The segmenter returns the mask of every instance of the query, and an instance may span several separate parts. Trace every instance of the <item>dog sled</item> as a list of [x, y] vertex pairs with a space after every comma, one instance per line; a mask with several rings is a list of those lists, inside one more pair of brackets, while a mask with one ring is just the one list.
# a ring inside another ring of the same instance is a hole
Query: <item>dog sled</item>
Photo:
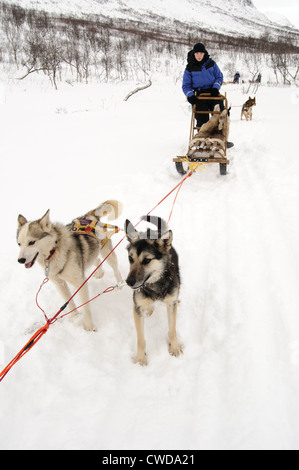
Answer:
[[[218, 102], [222, 101], [225, 108], [221, 112], [219, 104], [216, 104], [213, 111], [196, 111], [196, 104], [192, 108], [192, 112], [188, 150], [185, 156], [178, 156], [172, 160], [175, 162], [176, 169], [179, 174], [184, 175], [194, 167], [194, 163], [202, 162], [207, 163], [218, 163], [220, 167], [220, 175], [227, 175], [227, 166], [230, 162], [227, 158], [227, 141], [229, 129], [229, 110], [226, 95], [221, 95], [214, 97], [207, 93], [197, 96], [197, 100], [206, 100]], [[197, 127], [196, 122], [195, 114], [210, 114], [212, 115], [208, 122], [203, 124], [201, 127]]]

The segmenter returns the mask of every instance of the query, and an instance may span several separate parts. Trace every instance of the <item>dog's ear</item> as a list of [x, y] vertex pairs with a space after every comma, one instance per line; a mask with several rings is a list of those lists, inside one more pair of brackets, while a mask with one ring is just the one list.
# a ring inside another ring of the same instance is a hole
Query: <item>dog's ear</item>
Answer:
[[20, 214], [19, 213], [18, 220], [18, 226], [19, 228], [23, 226], [23, 225], [27, 223], [27, 219], [23, 216]]
[[129, 242], [133, 242], [137, 241], [139, 237], [138, 233], [135, 229], [131, 222], [127, 219], [125, 222], [124, 228], [127, 238]]
[[50, 213], [50, 208], [45, 214], [39, 221], [39, 223], [44, 231], [47, 232], [49, 232], [51, 229], [52, 224], [51, 223], [49, 215]]
[[156, 240], [155, 239], [155, 244], [158, 250], [159, 251], [164, 254], [168, 252], [171, 248], [173, 239], [173, 234], [171, 230], [169, 230], [163, 234], [162, 237]]

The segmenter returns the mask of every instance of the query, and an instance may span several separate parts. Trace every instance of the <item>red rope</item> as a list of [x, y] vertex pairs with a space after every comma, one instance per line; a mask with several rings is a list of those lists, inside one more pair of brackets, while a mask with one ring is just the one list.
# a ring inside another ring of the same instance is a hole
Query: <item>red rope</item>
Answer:
[[48, 322], [48, 317], [47, 317], [45, 312], [40, 306], [38, 302], [38, 297], [41, 290], [45, 283], [46, 284], [49, 280], [49, 278], [45, 278], [42, 283], [36, 295], [36, 304], [38, 307], [43, 313], [47, 322]]
[[[19, 352], [11, 361], [0, 374], [0, 383], [10, 370], [23, 356], [29, 352], [32, 348], [42, 337], [48, 330], [51, 324], [55, 323], [58, 319], [57, 316], [63, 311], [64, 307], [62, 307], [56, 315], [52, 319], [48, 319], [46, 324], [37, 331], [30, 339], [26, 344]], [[116, 288], [113, 286], [106, 288], [105, 290], [83, 304], [77, 307], [69, 312], [65, 314], [60, 316], [60, 319], [85, 305], [90, 302], [94, 300], [101, 295], [107, 293], [111, 292]], [[49, 281], [47, 277], [41, 285], [36, 297], [36, 300], [41, 289], [45, 283]], [[41, 309], [45, 316], [47, 318], [45, 313], [43, 309], [39, 305], [37, 301], [37, 306]]]
[[192, 176], [193, 172], [191, 171], [190, 171], [171, 191], [150, 211], [146, 214], [149, 215], [154, 210], [167, 198], [178, 188], [180, 189], [180, 188], [187, 179]]
[[177, 192], [175, 196], [173, 204], [171, 210], [167, 223], [168, 225], [172, 216], [173, 211], [178, 195], [182, 187], [183, 183], [178, 187], [178, 188]]
[[14, 365], [26, 354], [31, 350], [33, 346], [37, 343], [48, 330], [49, 328], [49, 324], [46, 324], [46, 325], [38, 330], [30, 339], [27, 343], [12, 360], [4, 369], [1, 373], [0, 376], [0, 383], [3, 379]]
[[[125, 235], [115, 246], [95, 269], [69, 299], [50, 320], [48, 318], [43, 310], [38, 303], [38, 296], [42, 288], [50, 279], [45, 278], [36, 295], [36, 303], [38, 307], [43, 313], [47, 322], [47, 323], [34, 334], [26, 344], [4, 369], [0, 374], [0, 382], [1, 382], [14, 365], [26, 354], [29, 352], [48, 330], [51, 325], [56, 322], [59, 316], [69, 303], [94, 274], [107, 259], [117, 248], [125, 238]], [[183, 184], [194, 172], [195, 170], [189, 172], [166, 196], [162, 198], [158, 204], [147, 213], [148, 216], [152, 212], [177, 189], [177, 192], [175, 196], [168, 222], [171, 218], [176, 201]], [[101, 295], [101, 294], [111, 292], [115, 287], [108, 287], [107, 289], [85, 303], [76, 308], [77, 309], [85, 305]], [[71, 313], [71, 311], [59, 317], [62, 318]], [[139, 221], [136, 226], [140, 223]]]
[[[101, 296], [103, 294], [112, 292], [115, 288], [114, 286], [111, 286], [107, 288], [102, 292], [98, 294], [84, 303], [76, 307], [72, 310], [68, 312], [63, 315], [61, 315], [59, 319], [61, 319], [68, 315], [84, 306], [93, 301], [97, 298]], [[56, 317], [56, 319], [55, 322], [57, 319]]]

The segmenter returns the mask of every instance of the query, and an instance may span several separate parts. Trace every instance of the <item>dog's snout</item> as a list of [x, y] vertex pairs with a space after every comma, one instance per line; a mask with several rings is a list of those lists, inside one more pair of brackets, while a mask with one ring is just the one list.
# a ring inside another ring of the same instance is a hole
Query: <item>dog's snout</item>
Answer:
[[18, 261], [20, 264], [25, 264], [26, 260], [25, 258], [19, 258]]
[[127, 285], [131, 287], [133, 287], [136, 282], [136, 279], [133, 277], [128, 277], [126, 280]]

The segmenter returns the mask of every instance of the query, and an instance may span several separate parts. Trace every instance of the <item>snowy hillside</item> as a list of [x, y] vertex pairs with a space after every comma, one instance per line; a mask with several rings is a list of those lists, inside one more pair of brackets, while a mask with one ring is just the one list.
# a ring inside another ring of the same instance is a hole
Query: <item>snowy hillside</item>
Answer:
[[[146, 319], [148, 367], [139, 367], [131, 361], [137, 349], [132, 313], [132, 291], [128, 288], [104, 295], [92, 303], [92, 313], [99, 332], [90, 334], [83, 330], [80, 319], [72, 324], [67, 318], [54, 324], [43, 338], [9, 373], [0, 385], [0, 449], [299, 449], [299, 355], [298, 278], [299, 255], [298, 192], [299, 162], [292, 140], [276, 137], [297, 134], [299, 89], [259, 87], [252, 122], [240, 121], [240, 107], [247, 98], [241, 86], [224, 86], [232, 106], [230, 139], [236, 144], [229, 152], [230, 163], [228, 176], [220, 176], [218, 167], [213, 164], [204, 167], [185, 182], [177, 200], [170, 224], [174, 234], [174, 245], [179, 254], [182, 282], [177, 329], [185, 353], [179, 358], [170, 357], [167, 350], [167, 317], [163, 306], [158, 305], [152, 317]], [[120, 199], [125, 207], [117, 225], [122, 226], [127, 217], [135, 223], [179, 182], [172, 158], [185, 152], [189, 133], [190, 110], [179, 85], [161, 77], [149, 88], [123, 101], [135, 84], [62, 85], [57, 92], [46, 82], [31, 78], [26, 82], [2, 83], [0, 92], [1, 134], [1, 200], [4, 211], [0, 247], [1, 265], [0, 370], [6, 365], [45, 320], [35, 304], [35, 295], [44, 277], [39, 265], [27, 270], [17, 263], [18, 249], [15, 239], [17, 216], [20, 212], [32, 220], [51, 209], [52, 220], [66, 223], [108, 198]], [[39, 302], [51, 317], [63, 303], [53, 285], [48, 282], [40, 293]], [[108, 266], [104, 279], [89, 282], [90, 295], [95, 295], [116, 282]], [[124, 279], [129, 269], [125, 241], [116, 250]], [[155, 214], [168, 218], [173, 200], [171, 196], [156, 210]], [[124, 235], [114, 237], [114, 244]]]
[[283, 33], [283, 26], [275, 26], [268, 18], [256, 9], [252, 1], [248, 0], [224, 0], [220, 2], [216, 0], [182, 0], [174, 2], [173, 0], [126, 0], [126, 2], [119, 0], [44, 0], [40, 2], [33, 0], [4, 0], [4, 2], [19, 5], [25, 8], [40, 9], [57, 14], [85, 17], [89, 15], [100, 15], [108, 19], [120, 18], [124, 20], [132, 20], [137, 21], [141, 24], [151, 24], [164, 28], [175, 22], [185, 24], [185, 29], [189, 26], [225, 33], [229, 33], [241, 35], [261, 35], [266, 29], [275, 36]]
[[268, 11], [264, 13], [267, 18], [272, 22], [278, 24], [282, 26], [285, 26], [290, 28], [294, 28], [294, 26], [289, 19], [285, 16], [277, 12], [269, 11]]

